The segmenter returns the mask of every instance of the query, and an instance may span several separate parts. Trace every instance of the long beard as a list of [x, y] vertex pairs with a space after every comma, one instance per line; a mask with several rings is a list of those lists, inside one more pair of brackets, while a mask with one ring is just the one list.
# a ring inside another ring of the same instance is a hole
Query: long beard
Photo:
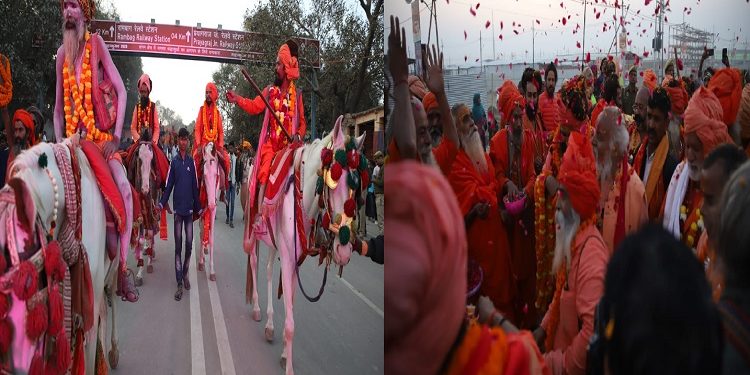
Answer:
[[278, 87], [281, 87], [283, 83], [283, 79], [282, 78], [277, 75], [279, 74], [277, 74], [274, 81], [274, 85]]
[[612, 159], [607, 155], [602, 155], [601, 157], [597, 157], [597, 168], [598, 176], [600, 184], [600, 187], [603, 187], [605, 182], [611, 179], [614, 173]]
[[29, 147], [27, 140], [23, 139], [16, 139], [14, 143], [13, 144], [13, 150], [15, 155], [17, 155], [21, 152], [25, 150]]
[[464, 136], [461, 140], [464, 150], [476, 167], [479, 172], [484, 173], [488, 172], [488, 168], [485, 153], [481, 143], [481, 139], [478, 132], [472, 130], [468, 136]]
[[65, 53], [65, 57], [66, 61], [69, 65], [73, 65], [78, 55], [79, 48], [84, 38], [85, 29], [83, 22], [78, 21], [75, 28], [69, 29], [65, 27], [66, 22], [64, 20], [63, 25], [63, 46]]
[[555, 251], [552, 268], [553, 273], [556, 273], [561, 265], [564, 258], [568, 270], [570, 269], [571, 255], [571, 246], [580, 225], [580, 216], [575, 212], [571, 210], [570, 217], [565, 216], [562, 211], [558, 210], [555, 215], [556, 221], [556, 242]]
[[437, 163], [432, 152], [432, 150], [430, 150], [430, 151], [421, 155], [420, 156], [423, 164], [429, 165], [432, 166], [437, 166]]
[[694, 168], [692, 164], [688, 162], [686, 166], [688, 171], [688, 176], [690, 180], [695, 182], [700, 180], [700, 172], [701, 168]]

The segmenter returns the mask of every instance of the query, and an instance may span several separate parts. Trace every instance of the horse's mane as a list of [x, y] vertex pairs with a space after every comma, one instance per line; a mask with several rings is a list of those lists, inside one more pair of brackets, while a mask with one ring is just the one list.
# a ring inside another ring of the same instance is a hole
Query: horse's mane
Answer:
[[16, 156], [12, 163], [10, 170], [17, 168], [21, 170], [30, 169], [37, 165], [40, 155], [47, 152], [47, 151], [51, 151], [51, 146], [47, 143], [41, 143], [21, 152], [18, 156]]

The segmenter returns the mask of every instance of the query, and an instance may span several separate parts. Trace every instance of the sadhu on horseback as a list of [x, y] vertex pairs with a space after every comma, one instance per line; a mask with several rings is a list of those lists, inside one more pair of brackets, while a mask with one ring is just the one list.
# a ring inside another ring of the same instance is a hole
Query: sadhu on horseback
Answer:
[[281, 286], [285, 307], [284, 346], [280, 362], [288, 374], [293, 374], [292, 355], [294, 328], [293, 306], [295, 286], [299, 281], [298, 268], [307, 256], [319, 256], [319, 264], [326, 262], [323, 282], [317, 296], [311, 297], [300, 287], [305, 297], [315, 303], [323, 292], [328, 268], [332, 262], [342, 267], [348, 263], [352, 250], [350, 240], [352, 223], [356, 214], [356, 204], [361, 185], [367, 183], [366, 158], [360, 153], [364, 135], [356, 139], [344, 135], [339, 116], [332, 132], [326, 137], [306, 145], [301, 142], [306, 130], [301, 92], [296, 89], [295, 81], [300, 77], [296, 42], [288, 41], [279, 48], [276, 67], [276, 82], [261, 91], [246, 71], [242, 72], [259, 95], [253, 99], [246, 99], [229, 90], [226, 98], [251, 114], [265, 113], [258, 149], [260, 154], [255, 160], [248, 188], [248, 201], [245, 212], [244, 248], [248, 256], [246, 299], [253, 304], [252, 318], [257, 321], [261, 319], [256, 283], [258, 241], [263, 241], [269, 248], [267, 271], [268, 293], [267, 322], [265, 328], [266, 339], [272, 342], [274, 335], [272, 293], [273, 262], [278, 249], [281, 266]]

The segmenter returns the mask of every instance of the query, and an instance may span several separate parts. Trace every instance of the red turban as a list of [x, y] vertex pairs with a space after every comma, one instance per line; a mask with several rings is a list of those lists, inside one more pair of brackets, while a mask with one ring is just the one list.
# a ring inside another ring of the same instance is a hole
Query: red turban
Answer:
[[35, 133], [35, 126], [33, 117], [27, 110], [19, 109], [15, 111], [13, 118], [13, 123], [19, 121], [27, 128], [28, 132], [28, 138], [30, 146], [36, 144]]
[[438, 110], [439, 108], [436, 97], [432, 92], [428, 92], [424, 97], [422, 100], [422, 104], [424, 108], [424, 110], [428, 113], [432, 110]]
[[687, 134], [695, 132], [703, 145], [703, 152], [705, 156], [716, 147], [721, 144], [733, 142], [727, 131], [727, 127], [722, 120], [723, 116], [723, 111], [719, 99], [709, 90], [704, 87], [700, 87], [693, 95], [685, 112], [684, 121], [684, 133]]
[[210, 97], [213, 103], [214, 102], [215, 103], [218, 98], [218, 91], [214, 83], [213, 82], [209, 82], [206, 86], [206, 90], [209, 90], [210, 92]]
[[563, 186], [574, 209], [580, 215], [582, 220], [587, 219], [595, 214], [600, 198], [600, 189], [596, 173], [596, 163], [591, 142], [586, 136], [577, 132], [571, 132], [568, 141], [568, 146], [563, 157], [558, 175], [558, 181]]
[[740, 125], [741, 139], [745, 140], [750, 139], [750, 83], [745, 85], [745, 86], [742, 92], [742, 96], [738, 113], [738, 121]]
[[424, 83], [417, 76], [409, 75], [407, 81], [411, 95], [416, 97], [421, 100], [428, 92], [428, 91]]
[[739, 70], [735, 68], [725, 68], [717, 71], [711, 78], [708, 85], [708, 89], [715, 94], [721, 104], [723, 111], [723, 121], [728, 126], [733, 125], [736, 119], [742, 93], [742, 78]]
[[138, 82], [137, 86], [139, 90], [143, 84], [144, 85], [146, 86], [148, 92], [150, 93], [152, 89], [152, 82], [150, 78], [146, 73], [142, 74], [138, 81]]
[[[91, 0], [77, 0], [79, 5], [82, 9], [82, 13], [86, 21], [90, 21], [95, 13], [95, 1]], [[64, 0], [60, 0], [61, 9], [65, 10], [64, 9]]]
[[643, 78], [643, 83], [649, 90], [653, 92], [657, 85], [657, 78], [655, 74], [652, 69], [648, 69], [644, 71]]
[[439, 170], [413, 161], [406, 160], [390, 166], [389, 173], [385, 175], [386, 193], [390, 206], [386, 213], [389, 230], [399, 235], [386, 237], [386, 248], [390, 249], [389, 256], [388, 276], [385, 280], [385, 314], [389, 317], [385, 322], [385, 372], [403, 374], [435, 374], [439, 372], [442, 360], [446, 357], [459, 332], [465, 313], [467, 270], [467, 241], [461, 212], [451, 186]]
[[296, 57], [292, 56], [291, 52], [287, 43], [283, 43], [278, 52], [278, 58], [284, 66], [285, 73], [288, 80], [295, 80], [300, 77], [298, 61]]
[[511, 117], [513, 109], [520, 105], [522, 109], [525, 105], [525, 100], [518, 90], [517, 86], [511, 80], [506, 80], [503, 84], [500, 89], [498, 101], [498, 107], [501, 111], [503, 116], [502, 119], [502, 124], [507, 124]]

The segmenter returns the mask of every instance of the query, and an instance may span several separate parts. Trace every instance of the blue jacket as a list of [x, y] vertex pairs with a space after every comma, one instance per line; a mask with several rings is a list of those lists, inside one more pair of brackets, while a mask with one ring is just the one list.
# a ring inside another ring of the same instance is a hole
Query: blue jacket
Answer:
[[160, 204], [165, 207], [174, 188], [173, 205], [173, 209], [174, 213], [185, 216], [201, 211], [195, 163], [191, 156], [186, 151], [184, 160], [178, 152], [173, 159], [170, 164], [167, 180], [166, 189], [161, 199]]

